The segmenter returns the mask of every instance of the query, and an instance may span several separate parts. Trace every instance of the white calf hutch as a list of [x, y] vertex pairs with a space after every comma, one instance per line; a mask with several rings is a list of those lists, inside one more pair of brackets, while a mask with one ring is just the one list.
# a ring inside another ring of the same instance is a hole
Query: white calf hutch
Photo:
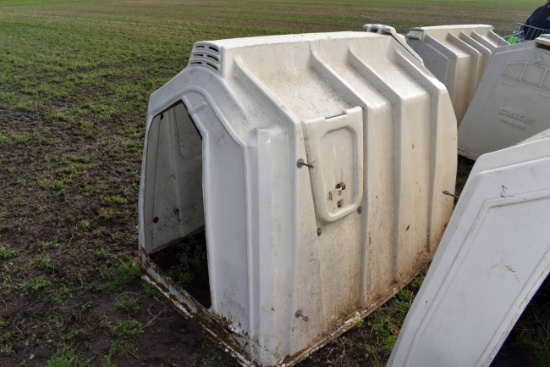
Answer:
[[[150, 97], [139, 203], [140, 256], [145, 279], [155, 285], [184, 315], [195, 318], [244, 365], [293, 365], [354, 325], [406, 285], [433, 256], [453, 209], [453, 198], [442, 192], [454, 192], [457, 155], [456, 120], [446, 88], [425, 69], [419, 57], [395, 34], [345, 32], [236, 39], [196, 43], [186, 68]], [[205, 226], [211, 306], [204, 307], [162, 272], [151, 255], [201, 227]]]
[[426, 67], [439, 80], [444, 83], [448, 90], [452, 102], [459, 126], [473, 98], [484, 71], [494, 51], [500, 46], [507, 45], [506, 41], [494, 32], [494, 28], [489, 25], [445, 25], [441, 26], [420, 27], [413, 28], [406, 34], [407, 42], [422, 58]]

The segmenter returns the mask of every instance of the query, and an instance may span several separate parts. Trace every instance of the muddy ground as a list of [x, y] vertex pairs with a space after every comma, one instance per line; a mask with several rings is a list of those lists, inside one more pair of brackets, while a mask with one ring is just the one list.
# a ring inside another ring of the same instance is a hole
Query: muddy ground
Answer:
[[[229, 3], [131, 1], [127, 2], [58, 2], [0, 2], [0, 206], [0, 366], [237, 366], [236, 361], [213, 343], [195, 321], [185, 319], [141, 280], [137, 260], [137, 203], [147, 101], [150, 94], [185, 66], [191, 46], [195, 40], [279, 33], [352, 29], [360, 12], [388, 20], [382, 4], [365, 10], [359, 2], [343, 11], [327, 1], [312, 10], [312, 3], [298, 2], [292, 7], [285, 3], [264, 11], [264, 3], [248, 3], [240, 9]], [[393, 300], [303, 362], [301, 366], [384, 366], [404, 316], [402, 304], [411, 300], [419, 285], [418, 281], [405, 290], [399, 303]], [[549, 289], [547, 281], [511, 334], [492, 366], [550, 366]], [[444, 9], [431, 9], [429, 14], [418, 7], [415, 22], [440, 17], [452, 22], [452, 14]], [[462, 186], [473, 162], [461, 159], [458, 184]], [[482, 16], [472, 10], [454, 15], [475, 20]], [[497, 20], [498, 24], [507, 24], [507, 18], [525, 14], [515, 10]], [[395, 23], [408, 17], [403, 9], [394, 12]]]
[[[137, 244], [137, 203], [140, 163], [139, 157], [115, 162], [110, 159], [109, 146], [99, 137], [71, 133], [70, 129], [54, 128], [41, 113], [29, 113], [0, 110], [3, 131], [16, 131], [27, 138], [1, 145], [0, 187], [3, 194], [0, 209], [3, 220], [1, 230], [3, 250], [16, 250], [14, 256], [4, 253], [1, 263], [3, 297], [0, 302], [0, 313], [2, 324], [0, 366], [78, 366], [82, 365], [133, 366], [236, 366], [235, 361], [212, 343], [195, 321], [185, 319], [141, 281], [135, 263]], [[302, 366], [347, 366], [382, 365], [390, 350], [375, 329], [382, 321], [383, 313], [369, 318], [303, 362]], [[521, 337], [545, 326], [528, 321], [521, 320], [492, 366], [532, 366], [533, 361]], [[395, 325], [403, 320], [395, 304], [391, 301], [382, 308], [386, 314], [395, 316]], [[550, 300], [550, 291], [538, 296], [531, 308], [541, 307]], [[71, 170], [66, 167], [79, 159], [88, 162], [84, 168]], [[472, 162], [460, 159], [462, 176], [466, 175]], [[46, 177], [49, 181], [41, 185], [36, 177]], [[109, 202], [108, 197], [121, 198]], [[58, 188], [53, 182], [61, 182]]]

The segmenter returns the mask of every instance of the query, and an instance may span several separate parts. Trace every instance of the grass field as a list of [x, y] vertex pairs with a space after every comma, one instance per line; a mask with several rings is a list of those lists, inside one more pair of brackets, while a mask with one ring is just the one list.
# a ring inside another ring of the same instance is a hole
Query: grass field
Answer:
[[[140, 273], [135, 261], [137, 246], [137, 201], [148, 96], [184, 68], [195, 41], [273, 34], [354, 30], [360, 13], [405, 32], [413, 26], [458, 23], [491, 23], [502, 34], [510, 33], [515, 22], [524, 20], [543, 1], [331, 1], [325, 0], [267, 1], [190, 1], [144, 0], [128, 1], [0, 0], [0, 366], [235, 366], [233, 359], [215, 347], [194, 321], [185, 320], [138, 278]], [[383, 366], [413, 297], [421, 282], [420, 278], [356, 327], [305, 361], [303, 366]], [[546, 286], [524, 316], [494, 366], [549, 365], [550, 292]], [[461, 168], [465, 177], [472, 162], [461, 160]]]

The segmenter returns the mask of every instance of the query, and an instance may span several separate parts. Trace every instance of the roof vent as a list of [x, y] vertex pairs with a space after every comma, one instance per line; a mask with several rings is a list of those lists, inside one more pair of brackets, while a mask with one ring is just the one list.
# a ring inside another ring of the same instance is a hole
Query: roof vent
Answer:
[[205, 43], [196, 43], [193, 48], [189, 61], [188, 66], [202, 66], [218, 72], [221, 71], [221, 58], [220, 53], [218, 47], [211, 44]]

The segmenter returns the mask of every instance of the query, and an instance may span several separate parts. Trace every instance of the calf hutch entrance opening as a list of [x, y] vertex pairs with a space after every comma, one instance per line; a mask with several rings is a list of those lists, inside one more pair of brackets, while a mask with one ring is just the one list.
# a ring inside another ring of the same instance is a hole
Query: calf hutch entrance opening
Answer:
[[202, 137], [189, 115], [182, 100], [153, 117], [147, 140], [147, 154], [146, 161], [153, 163], [146, 168], [146, 176], [151, 179], [148, 194], [152, 193], [144, 204], [144, 209], [151, 214], [148, 219], [147, 232], [149, 239], [146, 252], [151, 255], [152, 262], [178, 286], [182, 288], [204, 307], [209, 308], [211, 304], [207, 257], [202, 181]]
[[292, 366], [348, 329], [404, 287], [432, 258], [451, 214], [454, 199], [442, 192], [454, 192], [456, 169], [456, 120], [446, 88], [425, 69], [420, 58], [406, 43], [403, 37], [390, 30], [381, 34], [353, 32], [262, 37], [195, 43], [187, 68], [150, 97], [139, 203], [140, 258], [145, 280], [154, 285], [184, 316], [196, 318], [209, 334], [244, 365]]

